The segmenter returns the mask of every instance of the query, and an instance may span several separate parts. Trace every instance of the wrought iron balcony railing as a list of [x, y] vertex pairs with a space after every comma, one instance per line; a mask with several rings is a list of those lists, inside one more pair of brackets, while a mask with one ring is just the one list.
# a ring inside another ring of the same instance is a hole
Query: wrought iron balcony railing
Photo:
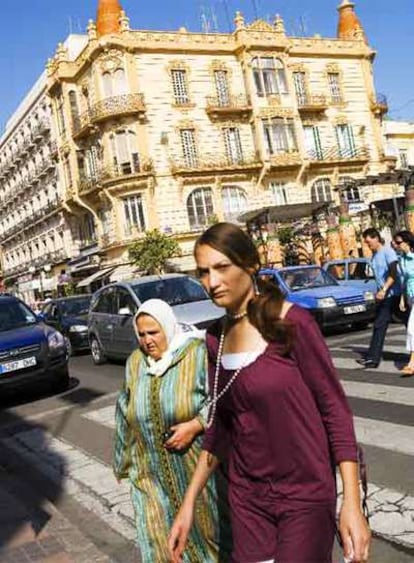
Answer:
[[244, 154], [230, 156], [217, 154], [203, 154], [198, 157], [187, 159], [174, 159], [171, 163], [171, 170], [173, 174], [180, 174], [185, 173], [189, 174], [215, 170], [219, 171], [226, 170], [248, 169], [262, 167], [262, 163], [257, 153], [249, 154]]
[[363, 146], [358, 147], [354, 146], [345, 147], [341, 148], [337, 146], [333, 147], [327, 148], [322, 148], [318, 150], [307, 151], [307, 157], [312, 163], [327, 162], [331, 163], [334, 162], [361, 161], [365, 161], [369, 159], [369, 153], [367, 148]]
[[138, 114], [142, 114], [146, 112], [146, 108], [143, 94], [139, 93], [127, 94], [107, 98], [96, 103], [89, 109], [80, 115], [77, 119], [73, 120], [73, 137], [81, 137], [88, 134], [94, 125], [107, 119], [116, 116], [125, 116]]
[[140, 159], [134, 162], [125, 163], [122, 165], [105, 167], [98, 170], [93, 178], [84, 176], [80, 178], [78, 185], [79, 193], [83, 195], [117, 180], [126, 180], [131, 177], [149, 175], [153, 174], [154, 169], [152, 159], [144, 158]]

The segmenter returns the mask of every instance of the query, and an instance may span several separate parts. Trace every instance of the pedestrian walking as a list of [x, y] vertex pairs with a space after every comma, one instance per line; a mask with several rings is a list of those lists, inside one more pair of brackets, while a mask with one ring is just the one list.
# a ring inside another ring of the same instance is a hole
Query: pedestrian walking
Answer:
[[[127, 363], [125, 385], [118, 399], [116, 413], [116, 432], [114, 448], [114, 472], [118, 479], [129, 478], [131, 485], [131, 498], [135, 510], [137, 539], [142, 563], [169, 562], [167, 539], [175, 514], [179, 508], [196, 466], [197, 459], [201, 451], [202, 434], [206, 425], [207, 375], [206, 366], [207, 362], [205, 342], [198, 332], [184, 332], [179, 326], [170, 305], [158, 299], [150, 299], [140, 307], [134, 320], [140, 347], [132, 353]], [[214, 563], [225, 560], [225, 537], [219, 528], [219, 521], [223, 530], [226, 520], [219, 512], [217, 480], [210, 479], [197, 507], [194, 527], [189, 539], [189, 549], [183, 560], [187, 563]]]
[[357, 450], [351, 413], [324, 340], [313, 317], [300, 307], [287, 303], [276, 285], [258, 279], [259, 256], [254, 244], [242, 230], [230, 223], [218, 223], [202, 234], [195, 245], [195, 257], [200, 280], [216, 304], [226, 309], [226, 315], [206, 331], [211, 395], [208, 425], [196, 470], [170, 534], [169, 543], [172, 561], [178, 563], [186, 552], [186, 543], [196, 512], [197, 497], [221, 460], [228, 459], [229, 494], [233, 539], [232, 563], [308, 562], [331, 563], [335, 529], [335, 512], [336, 498], [334, 465], [339, 467], [345, 493], [339, 520], [339, 528], [347, 558], [353, 554], [355, 561], [364, 562], [368, 557], [370, 532], [361, 510], [358, 480]]
[[371, 264], [377, 284], [376, 303], [376, 310], [371, 340], [370, 345], [365, 357], [355, 360], [365, 368], [377, 368], [381, 361], [387, 328], [392, 318], [393, 313], [398, 314], [401, 291], [398, 256], [393, 248], [385, 246], [380, 234], [378, 230], [374, 228], [368, 228], [363, 233], [363, 237], [364, 241], [373, 254]]
[[410, 376], [414, 375], [414, 287], [414, 235], [409, 231], [403, 230], [396, 233], [393, 238], [393, 243], [400, 257], [400, 265], [402, 276], [402, 290], [399, 307], [404, 314], [409, 309], [409, 315], [407, 327], [407, 349], [410, 354], [410, 358], [408, 364], [402, 368], [401, 372], [405, 376]]

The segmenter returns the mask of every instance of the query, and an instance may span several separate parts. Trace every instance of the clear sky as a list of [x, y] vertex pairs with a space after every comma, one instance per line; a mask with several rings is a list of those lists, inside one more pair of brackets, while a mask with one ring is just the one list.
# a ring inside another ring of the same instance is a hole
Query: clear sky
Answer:
[[[0, 67], [2, 73], [0, 87], [0, 131], [4, 129], [6, 121], [44, 68], [47, 58], [52, 56], [59, 41], [63, 41], [70, 32], [84, 32], [89, 18], [95, 19], [98, 0], [1, 0]], [[333, 38], [336, 33], [338, 0], [130, 0], [120, 0], [130, 18], [132, 29], [177, 29], [184, 24], [190, 31], [200, 31], [203, 19], [211, 28], [227, 31], [236, 11], [241, 10], [249, 22], [257, 15], [265, 19], [272, 18], [277, 12], [283, 16], [288, 33], [296, 35], [312, 35], [316, 33]], [[378, 52], [375, 68], [377, 91], [388, 95], [391, 118], [414, 120], [414, 0], [356, 0], [356, 8], [371, 44]]]

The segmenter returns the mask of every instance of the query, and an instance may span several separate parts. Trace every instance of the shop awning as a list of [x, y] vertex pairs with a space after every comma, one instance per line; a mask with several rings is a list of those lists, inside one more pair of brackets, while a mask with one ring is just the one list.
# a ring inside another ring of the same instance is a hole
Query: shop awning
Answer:
[[139, 271], [138, 267], [132, 264], [123, 264], [116, 267], [110, 276], [110, 282], [115, 282], [129, 280], [138, 277], [138, 273]]
[[78, 283], [76, 287], [78, 288], [85, 287], [89, 285], [93, 282], [103, 278], [104, 277], [108, 275], [113, 270], [112, 266], [111, 268], [107, 268], [105, 269], [99, 270], [96, 272], [85, 278]]
[[304, 203], [296, 204], [278, 205], [270, 206], [246, 212], [239, 217], [238, 220], [243, 223], [261, 220], [268, 223], [279, 223], [293, 221], [314, 215], [322, 212], [327, 209], [328, 203], [319, 202], [317, 203]]

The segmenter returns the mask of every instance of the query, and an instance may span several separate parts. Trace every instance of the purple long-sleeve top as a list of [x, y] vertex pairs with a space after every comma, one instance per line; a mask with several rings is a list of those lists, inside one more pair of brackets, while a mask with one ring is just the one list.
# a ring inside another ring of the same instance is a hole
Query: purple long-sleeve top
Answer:
[[[273, 492], [281, 498], [309, 502], [330, 502], [336, 497], [332, 466], [346, 460], [357, 461], [357, 448], [351, 412], [326, 345], [317, 325], [309, 313], [297, 306], [291, 306], [285, 319], [295, 326], [295, 337], [292, 352], [287, 356], [283, 356], [277, 343], [270, 342], [265, 351], [253, 362], [242, 370], [230, 389], [217, 403], [217, 411], [214, 423], [205, 434], [203, 448], [221, 459], [228, 458], [230, 486], [247, 487], [256, 482], [271, 482]], [[211, 389], [214, 378], [221, 324], [217, 322], [207, 334], [207, 345], [209, 356], [209, 380]], [[223, 388], [233, 373], [221, 367], [219, 377], [219, 391]]]

